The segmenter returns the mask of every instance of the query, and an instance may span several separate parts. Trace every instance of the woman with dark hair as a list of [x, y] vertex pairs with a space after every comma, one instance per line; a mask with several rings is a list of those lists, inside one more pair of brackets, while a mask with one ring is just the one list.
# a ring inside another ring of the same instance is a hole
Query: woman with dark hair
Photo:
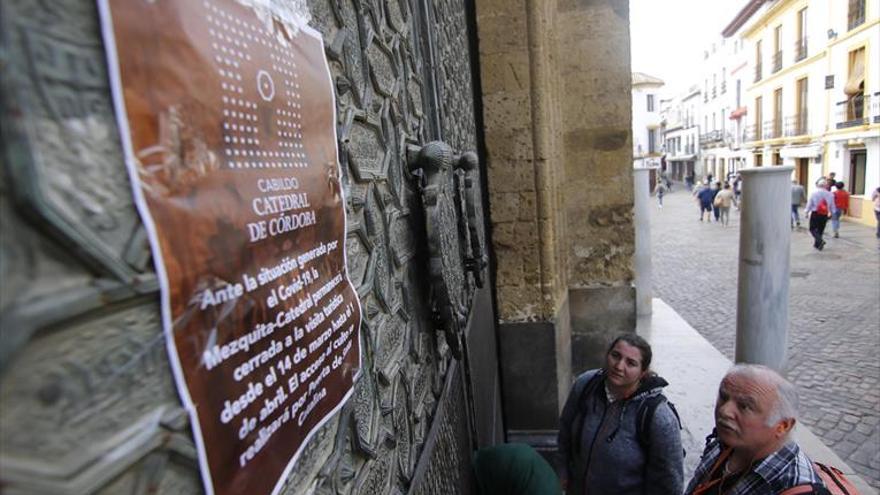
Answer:
[[624, 334], [613, 340], [606, 353], [605, 367], [585, 372], [576, 379], [562, 412], [558, 440], [561, 480], [567, 494], [613, 494], [617, 495], [680, 494], [683, 488], [683, 455], [680, 432], [681, 426], [676, 412], [661, 393], [668, 382], [648, 370], [652, 359], [651, 346], [636, 334]]

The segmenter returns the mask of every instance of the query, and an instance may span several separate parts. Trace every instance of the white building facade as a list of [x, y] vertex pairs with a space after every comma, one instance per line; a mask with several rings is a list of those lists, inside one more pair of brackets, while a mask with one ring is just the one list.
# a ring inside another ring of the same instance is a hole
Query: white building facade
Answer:
[[829, 105], [828, 111], [829, 125], [823, 137], [825, 170], [836, 173], [836, 178], [843, 181], [853, 197], [849, 215], [871, 223], [873, 214], [870, 199], [872, 193], [880, 184], [880, 0], [855, 2], [855, 6], [841, 5], [830, 9], [827, 21], [831, 36], [826, 47], [827, 72], [833, 79], [828, 81]]
[[794, 178], [812, 191], [817, 180], [833, 173], [853, 195], [849, 217], [860, 222], [873, 224], [873, 209], [869, 202], [871, 192], [880, 185], [880, 0], [750, 0], [723, 32], [725, 36], [744, 40], [750, 75], [746, 95], [746, 126], [745, 147], [749, 152], [747, 166], [794, 165]]
[[742, 40], [737, 38], [729, 39], [721, 38], [714, 43], [704, 52], [702, 113], [703, 123], [700, 136], [700, 158], [707, 176], [710, 174], [718, 180], [723, 180], [745, 166], [748, 153], [742, 149], [742, 137], [743, 125], [741, 116], [744, 112], [743, 105], [743, 77], [747, 63], [744, 54]]
[[661, 166], [662, 148], [660, 105], [660, 89], [665, 85], [661, 79], [635, 71], [632, 75], [632, 138], [634, 167], [657, 167]]
[[666, 172], [670, 178], [681, 181], [689, 175], [694, 175], [698, 181], [704, 176], [704, 170], [699, 158], [700, 150], [699, 144], [700, 132], [701, 89], [695, 84], [682, 94], [671, 99], [668, 110], [664, 114], [664, 131]]

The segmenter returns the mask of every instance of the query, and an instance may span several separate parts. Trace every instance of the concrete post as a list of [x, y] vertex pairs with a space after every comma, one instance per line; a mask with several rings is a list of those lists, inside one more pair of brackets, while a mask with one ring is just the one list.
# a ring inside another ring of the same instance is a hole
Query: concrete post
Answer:
[[737, 312], [737, 331], [735, 361], [760, 364], [782, 371], [786, 359], [787, 337], [789, 324], [788, 311], [791, 237], [789, 221], [792, 166], [770, 166], [739, 170], [743, 178], [739, 256], [739, 270]]
[[634, 261], [634, 281], [636, 293], [636, 308], [638, 316], [648, 315], [652, 314], [652, 275], [650, 217], [651, 213], [650, 204], [650, 168], [634, 168], [634, 214], [635, 236]]

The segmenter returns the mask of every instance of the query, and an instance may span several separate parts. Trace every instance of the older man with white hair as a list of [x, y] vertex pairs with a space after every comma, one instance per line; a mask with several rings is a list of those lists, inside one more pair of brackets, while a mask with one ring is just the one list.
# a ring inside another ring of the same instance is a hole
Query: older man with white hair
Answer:
[[798, 395], [793, 385], [773, 370], [761, 365], [737, 364], [729, 371], [721, 382], [715, 408], [715, 436], [708, 441], [699, 465], [685, 493], [689, 495], [713, 495], [717, 494], [742, 495], [774, 495], [799, 486], [797, 493], [827, 494], [824, 484], [812, 467], [812, 462], [790, 437], [797, 419]]

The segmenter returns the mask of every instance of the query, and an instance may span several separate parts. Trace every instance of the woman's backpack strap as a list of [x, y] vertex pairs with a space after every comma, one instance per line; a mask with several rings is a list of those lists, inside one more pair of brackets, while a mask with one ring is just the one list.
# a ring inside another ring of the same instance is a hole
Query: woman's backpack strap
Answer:
[[587, 398], [596, 391], [599, 386], [603, 381], [604, 374], [601, 369], [595, 371], [586, 381], [577, 395], [577, 400], [575, 403], [576, 409], [572, 421], [571, 430], [572, 434], [571, 439], [571, 447], [577, 451], [580, 449], [580, 439], [583, 429], [585, 411]]

